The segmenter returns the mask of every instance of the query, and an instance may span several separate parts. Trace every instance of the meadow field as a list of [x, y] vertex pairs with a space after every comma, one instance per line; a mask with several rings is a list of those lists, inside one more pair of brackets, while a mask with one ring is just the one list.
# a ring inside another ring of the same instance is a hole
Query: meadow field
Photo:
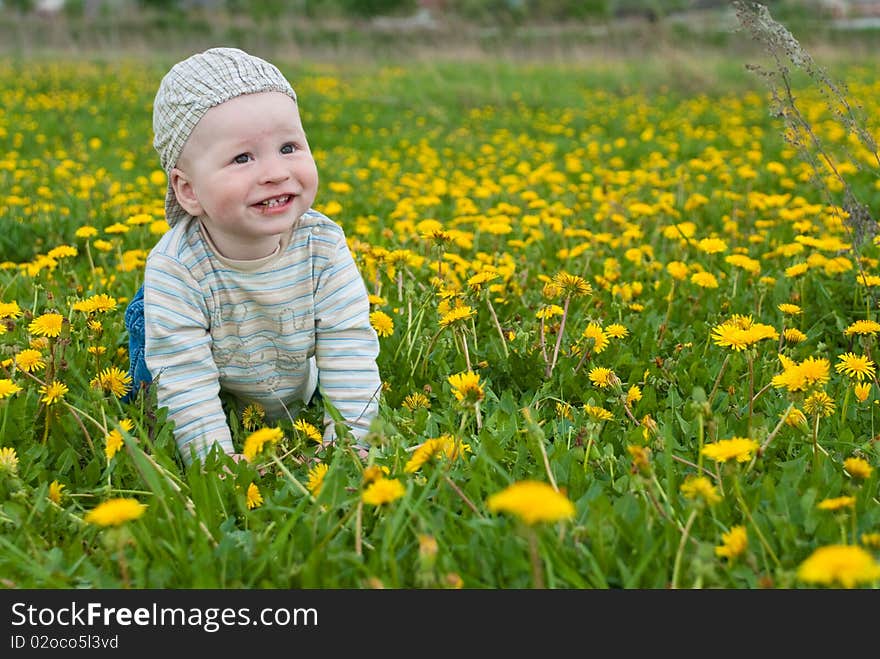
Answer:
[[880, 136], [880, 84], [866, 60], [836, 60], [829, 76], [842, 82], [864, 134], [841, 121], [840, 103], [807, 77], [793, 78], [794, 96], [810, 132], [788, 134], [766, 85], [733, 59], [514, 64], [493, 59], [403, 64], [276, 61], [295, 87], [322, 181], [315, 206], [342, 225], [371, 296], [371, 320], [380, 337], [381, 402], [365, 463], [342, 436], [333, 447], [320, 446], [321, 404], [307, 407], [272, 425], [247, 400], [227, 407], [236, 447], [253, 458], [237, 464], [221, 454], [185, 469], [152, 390], [123, 405], [128, 366], [124, 308], [142, 280], [145, 256], [162, 233], [165, 178], [151, 145], [151, 102], [160, 78], [175, 59], [154, 58], [7, 58], [0, 60], [0, 569], [3, 588], [877, 588], [880, 582], [878, 317], [880, 168], [875, 140]]

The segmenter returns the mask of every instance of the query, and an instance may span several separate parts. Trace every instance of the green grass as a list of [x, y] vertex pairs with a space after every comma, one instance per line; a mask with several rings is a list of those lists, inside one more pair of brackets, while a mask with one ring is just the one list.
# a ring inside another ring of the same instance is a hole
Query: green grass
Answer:
[[[109, 234], [104, 229], [142, 214], [161, 221], [164, 185], [151, 144], [150, 105], [160, 77], [173, 60], [72, 61], [0, 60], [0, 246], [0, 303], [17, 303], [23, 313], [0, 320], [0, 378], [22, 389], [0, 400], [0, 447], [16, 450], [0, 469], [0, 572], [9, 588], [199, 588], [422, 587], [521, 588], [812, 587], [797, 571], [816, 549], [837, 544], [860, 546], [876, 566], [880, 517], [877, 493], [877, 380], [864, 403], [856, 398], [852, 379], [834, 368], [843, 353], [876, 355], [876, 337], [844, 334], [854, 321], [875, 318], [875, 296], [855, 279], [859, 267], [876, 276], [880, 257], [873, 242], [839, 249], [829, 239], [852, 242], [832, 203], [785, 142], [762, 83], [744, 70], [744, 61], [672, 57], [662, 61], [567, 65], [494, 61], [403, 65], [278, 62], [296, 89], [322, 181], [316, 204], [344, 227], [377, 309], [393, 318], [394, 334], [381, 339], [380, 372], [386, 384], [368, 461], [402, 483], [405, 495], [381, 507], [362, 502], [365, 467], [346, 442], [320, 452], [285, 419], [283, 441], [249, 465], [213, 455], [202, 465], [184, 468], [164, 416], [148, 398], [127, 406], [89, 383], [108, 365], [127, 369], [123, 308], [142, 279], [142, 258], [158, 238], [150, 222]], [[875, 209], [880, 201], [876, 166], [840, 134], [816, 92], [796, 78], [800, 97], [818, 134], [839, 159], [861, 165], [845, 177], [860, 200]], [[488, 506], [489, 497], [524, 479], [553, 485], [575, 508], [570, 519], [531, 526]], [[736, 315], [807, 335], [802, 343], [767, 338], [740, 352], [715, 344], [711, 330]], [[877, 135], [877, 88], [867, 62], [834, 63]], [[37, 346], [47, 366], [24, 374], [14, 357], [32, 345], [31, 320], [52, 311], [67, 319], [61, 335]], [[795, 392], [771, 383], [783, 370], [778, 353], [800, 362], [810, 357], [828, 360], [827, 376]], [[101, 502], [126, 496], [147, 505], [141, 518], [106, 529], [84, 519]], [[435, 458], [411, 474], [405, 468], [416, 446], [447, 433], [470, 447], [459, 459]], [[584, 278], [593, 292], [569, 299], [567, 314], [540, 321], [535, 313], [566, 301], [544, 286], [562, 271]], [[765, 447], [742, 462], [715, 463], [700, 447], [734, 437], [748, 437]], [[436, 264], [443, 262], [444, 287], [477, 312], [472, 322], [444, 330]], [[478, 410], [458, 403], [447, 380], [471, 362], [485, 394]], [[781, 424], [784, 413], [820, 390], [835, 402], [828, 417], [806, 411], [806, 426]], [[628, 333], [598, 352], [581, 336], [589, 323], [624, 325]], [[711, 506], [686, 497], [680, 486], [699, 473], [708, 479], [720, 499]], [[94, 316], [100, 331], [73, 304], [100, 292], [115, 297], [117, 308]], [[126, 417], [135, 423], [122, 450], [108, 461], [104, 436]], [[730, 560], [716, 553], [725, 533], [745, 526], [748, 546]], [[46, 407], [38, 388], [53, 378], [70, 388], [61, 402]], [[487, 265], [498, 271], [493, 289], [476, 293], [466, 281]], [[317, 497], [305, 489], [316, 455], [330, 467]], [[229, 421], [239, 450], [247, 437], [238, 406], [229, 405]], [[596, 368], [611, 369], [621, 383], [600, 388], [587, 375]], [[453, 237], [442, 245], [423, 237], [434, 219]], [[873, 471], [863, 479], [843, 467], [848, 458], [864, 460]], [[702, 288], [689, 278], [699, 270], [715, 274], [719, 288]], [[756, 273], [724, 260], [739, 252], [760, 264]], [[244, 494], [255, 482], [263, 504], [249, 510]], [[324, 412], [313, 406], [292, 415], [317, 424]], [[677, 281], [666, 267], [674, 261], [688, 265], [687, 277]], [[60, 245], [76, 246], [77, 255], [42, 259]], [[710, 237], [727, 243], [719, 254], [699, 248]], [[382, 251], [407, 250], [405, 259], [391, 267]], [[58, 503], [47, 498], [53, 480], [65, 485]], [[430, 408], [405, 406], [414, 393], [424, 394]], [[693, 237], [684, 240], [675, 223], [693, 222]], [[783, 315], [779, 303], [798, 304], [802, 314]], [[614, 418], [599, 421], [587, 406], [604, 408]], [[99, 230], [94, 239], [75, 236], [83, 225]], [[817, 504], [852, 495], [834, 511]], [[808, 264], [805, 274], [786, 274], [797, 263]], [[548, 368], [560, 332], [558, 361]], [[626, 401], [632, 385], [642, 397]]]

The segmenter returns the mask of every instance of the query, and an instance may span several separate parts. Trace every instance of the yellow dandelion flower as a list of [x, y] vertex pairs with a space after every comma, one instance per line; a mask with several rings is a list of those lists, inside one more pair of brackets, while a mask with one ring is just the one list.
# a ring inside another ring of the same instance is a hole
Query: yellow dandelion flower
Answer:
[[680, 261], [672, 261], [665, 266], [667, 271], [675, 280], [684, 280], [687, 276], [689, 270], [688, 265]]
[[839, 362], [835, 365], [835, 369], [838, 373], [842, 373], [860, 382], [866, 379], [874, 378], [875, 370], [875, 366], [872, 360], [863, 355], [857, 355], [851, 352], [848, 352], [838, 356]]
[[242, 413], [242, 424], [245, 429], [249, 431], [253, 431], [257, 429], [262, 425], [265, 418], [265, 409], [258, 403], [249, 403], [244, 409]]
[[390, 474], [390, 470], [387, 466], [371, 465], [364, 469], [362, 476], [363, 482], [366, 486], [367, 485], [378, 479], [386, 476]]
[[387, 314], [380, 310], [370, 313], [369, 318], [371, 325], [379, 337], [384, 337], [392, 336], [394, 332], [394, 326], [393, 319]]
[[808, 423], [807, 418], [801, 410], [793, 406], [786, 416], [784, 422], [787, 425], [793, 427], [805, 428]]
[[748, 540], [746, 528], [740, 525], [732, 527], [728, 532], [722, 534], [722, 545], [714, 547], [716, 556], [726, 558], [731, 561], [742, 554], [748, 548]]
[[865, 459], [858, 457], [850, 457], [844, 460], [844, 469], [854, 478], [865, 480], [871, 476], [873, 469], [869, 463]]
[[125, 223], [129, 225], [138, 226], [152, 223], [154, 220], [153, 216], [147, 213], [137, 213], [127, 218]]
[[81, 311], [87, 314], [100, 313], [105, 313], [117, 309], [117, 299], [105, 294], [98, 294], [81, 301], [74, 303], [73, 308], [76, 311]]
[[605, 334], [613, 338], [624, 338], [629, 335], [629, 330], [624, 326], [620, 324], [611, 324], [604, 328]]
[[262, 428], [250, 434], [245, 440], [243, 450], [243, 454], [249, 462], [262, 452], [266, 444], [273, 444], [279, 441], [283, 438], [283, 432], [278, 428]]
[[818, 548], [798, 567], [797, 576], [802, 581], [831, 587], [839, 585], [845, 588], [852, 588], [860, 584], [876, 582], [880, 577], [880, 566], [869, 552], [859, 546], [838, 544]]
[[86, 225], [78, 228], [75, 232], [75, 236], [79, 238], [90, 238], [95, 236], [98, 234], [98, 230], [92, 226]]
[[880, 532], [874, 532], [870, 533], [863, 533], [860, 537], [861, 543], [869, 547], [876, 549], [880, 549]]
[[632, 385], [629, 389], [627, 393], [626, 400], [627, 405], [631, 405], [636, 402], [640, 401], [642, 398], [642, 392], [640, 388], [636, 385]]
[[535, 317], [539, 319], [548, 320], [554, 317], [563, 315], [564, 311], [562, 307], [553, 304], [543, 306], [535, 313]]
[[591, 295], [593, 291], [592, 287], [589, 282], [577, 275], [570, 274], [566, 272], [560, 272], [554, 276], [552, 282], [559, 289], [563, 295], [577, 297]]
[[404, 496], [405, 492], [405, 487], [398, 479], [389, 479], [383, 477], [372, 482], [364, 491], [362, 495], [362, 500], [368, 504], [378, 506], [390, 503]]
[[703, 288], [718, 288], [719, 284], [717, 278], [711, 273], [703, 271], [701, 272], [697, 272], [692, 275], [690, 279], [691, 282]]
[[444, 434], [439, 437], [426, 440], [415, 449], [412, 456], [404, 468], [405, 473], [414, 473], [427, 462], [435, 457], [444, 457], [453, 461], [470, 451], [470, 446], [448, 434]]
[[736, 437], [729, 439], [720, 440], [713, 443], [706, 444], [701, 451], [702, 454], [718, 462], [724, 462], [728, 460], [734, 459], [738, 462], [745, 462], [751, 459], [752, 455], [759, 447], [758, 442], [748, 438]]
[[10, 379], [2, 378], [0, 381], [0, 400], [4, 399], [23, 390]]
[[497, 272], [489, 270], [484, 270], [472, 276], [467, 281], [467, 286], [473, 290], [478, 291], [487, 283], [499, 277]]
[[58, 337], [61, 332], [64, 319], [62, 315], [57, 313], [45, 313], [33, 320], [28, 326], [28, 330], [31, 334], [53, 338]]
[[55, 504], [60, 504], [64, 495], [63, 490], [66, 486], [57, 480], [53, 480], [50, 484], [48, 489], [47, 498]]
[[572, 518], [575, 513], [575, 508], [572, 502], [564, 495], [545, 483], [537, 481], [526, 480], [514, 483], [502, 491], [491, 495], [487, 500], [487, 506], [491, 512], [505, 512], [513, 514], [527, 524], [531, 525], [541, 522], [552, 522]]
[[415, 411], [417, 409], [430, 409], [431, 406], [429, 398], [420, 392], [415, 392], [408, 395], [403, 400], [402, 405], [411, 412]]
[[689, 476], [680, 486], [679, 488], [685, 498], [691, 500], [701, 500], [707, 504], [712, 505], [720, 501], [722, 497], [712, 482], [706, 476]]
[[835, 411], [835, 402], [828, 394], [823, 391], [816, 391], [804, 400], [803, 406], [806, 413], [819, 416], [826, 417], [830, 416]]
[[4, 302], [0, 301], [0, 319], [12, 318], [12, 319], [22, 316], [22, 311], [17, 302]]
[[263, 502], [263, 498], [259, 489], [255, 482], [251, 482], [248, 487], [246, 494], [246, 505], [248, 509], [254, 509], [261, 506]]
[[738, 267], [754, 275], [759, 275], [761, 268], [760, 262], [743, 254], [733, 254], [725, 257], [725, 262], [736, 267]]
[[109, 367], [100, 372], [97, 376], [90, 381], [90, 386], [112, 394], [119, 398], [125, 396], [131, 388], [132, 379], [128, 373], [116, 367]]
[[609, 344], [609, 340], [608, 336], [598, 323], [591, 322], [584, 330], [582, 334], [582, 337], [592, 342], [592, 352], [599, 355]]
[[58, 247], [54, 247], [45, 254], [51, 259], [62, 259], [74, 256], [80, 253], [73, 245], [59, 245]]
[[783, 314], [790, 315], [797, 315], [802, 313], [801, 307], [795, 304], [787, 303], [781, 303], [776, 306]]
[[298, 419], [293, 425], [294, 429], [302, 433], [306, 438], [318, 443], [322, 443], [323, 439], [323, 436], [320, 430], [314, 425], [303, 419]]
[[650, 459], [651, 451], [649, 447], [636, 445], [627, 445], [627, 451], [633, 459], [633, 470], [646, 474], [650, 474]]
[[450, 242], [453, 238], [451, 234], [441, 228], [432, 228], [420, 234], [422, 238], [436, 243], [439, 245]]
[[854, 508], [856, 501], [855, 497], [851, 496], [842, 496], [840, 497], [824, 499], [817, 504], [817, 507], [821, 510], [827, 510], [832, 511], [844, 508]]
[[599, 421], [606, 421], [615, 419], [613, 413], [601, 407], [587, 404], [583, 406], [585, 413], [592, 418]]
[[619, 380], [613, 371], [614, 370], [602, 367], [595, 367], [589, 372], [588, 376], [591, 382], [596, 386], [600, 388], [607, 388], [619, 382]]
[[560, 288], [551, 280], [545, 282], [542, 288], [542, 296], [550, 300], [555, 299], [561, 296], [562, 292]]
[[154, 235], [161, 235], [167, 232], [170, 228], [170, 227], [166, 220], [162, 219], [163, 220], [158, 220], [152, 223], [149, 228], [150, 233]]
[[46, 337], [33, 337], [29, 342], [29, 346], [31, 349], [40, 350], [46, 349], [49, 345], [49, 339]]
[[48, 405], [51, 405], [60, 402], [63, 398], [65, 394], [69, 392], [69, 388], [64, 384], [56, 380], [54, 380], [50, 385], [40, 385], [39, 392], [45, 395], [40, 400]]
[[2, 447], [0, 450], [0, 474], [8, 474], [12, 475], [16, 474], [18, 470], [19, 460], [15, 448], [11, 447]]
[[827, 383], [829, 379], [830, 363], [826, 358], [820, 358], [808, 357], [798, 364], [801, 372], [809, 385], [822, 384]]
[[753, 322], [751, 316], [742, 316], [735, 313], [730, 319], [713, 328], [711, 338], [718, 345], [722, 347], [728, 347], [736, 351], [742, 350], [764, 339], [778, 339], [779, 335], [776, 329], [769, 325]]
[[[107, 459], [111, 460], [124, 444], [124, 437], [118, 429], [112, 429], [105, 437], [105, 454]], [[118, 423], [126, 432], [130, 433], [134, 427], [133, 421], [127, 419], [123, 419]]]
[[446, 327], [463, 322], [474, 316], [476, 312], [469, 305], [462, 305], [451, 310], [442, 316], [439, 322], [440, 327]]
[[105, 233], [112, 234], [122, 234], [126, 233], [130, 230], [129, 227], [124, 224], [118, 222], [108, 226], [104, 229]]
[[118, 526], [141, 517], [145, 511], [147, 506], [132, 498], [114, 498], [100, 504], [86, 514], [85, 521], [100, 526]]
[[872, 320], [858, 320], [851, 324], [844, 331], [845, 336], [852, 336], [853, 334], [862, 335], [873, 335], [880, 332], [880, 324]]
[[861, 402], [865, 402], [870, 395], [872, 387], [872, 384], [869, 382], [860, 382], [853, 385], [854, 393], [857, 399]]
[[718, 238], [705, 238], [700, 240], [697, 244], [699, 250], [707, 254], [714, 254], [723, 252], [728, 249], [727, 243], [725, 241]]
[[711, 336], [712, 341], [718, 346], [730, 348], [736, 351], [740, 351], [749, 346], [749, 336], [748, 331], [731, 324], [723, 323], [712, 329]]
[[782, 334], [785, 341], [790, 344], [797, 344], [807, 340], [807, 335], [801, 331], [795, 328], [787, 328], [783, 330]]
[[570, 420], [574, 419], [573, 418], [572, 407], [569, 403], [561, 401], [557, 401], [555, 404], [555, 410], [558, 417]]
[[808, 263], [797, 263], [793, 265], [786, 268], [784, 272], [786, 277], [791, 278], [795, 278], [802, 275], [808, 271], [809, 267]]
[[778, 388], [786, 387], [790, 392], [802, 391], [813, 386], [825, 384], [829, 379], [830, 364], [827, 359], [810, 357], [798, 363], [783, 355], [778, 355], [783, 367], [783, 373], [774, 376], [771, 380], [771, 384]]
[[323, 485], [325, 477], [329, 469], [329, 464], [321, 462], [313, 466], [308, 473], [308, 478], [306, 486], [310, 493], [317, 498]]
[[482, 387], [479, 382], [480, 376], [472, 371], [468, 371], [449, 376], [447, 379], [452, 387], [452, 392], [456, 399], [462, 403], [473, 404], [482, 401], [484, 397], [484, 392]]

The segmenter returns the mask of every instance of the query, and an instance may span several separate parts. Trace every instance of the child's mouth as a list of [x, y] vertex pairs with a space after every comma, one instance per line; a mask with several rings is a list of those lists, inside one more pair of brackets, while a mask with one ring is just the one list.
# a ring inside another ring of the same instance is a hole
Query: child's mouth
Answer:
[[274, 197], [263, 201], [254, 205], [257, 208], [264, 212], [273, 212], [285, 208], [291, 201], [293, 199], [293, 195], [281, 195], [283, 196]]

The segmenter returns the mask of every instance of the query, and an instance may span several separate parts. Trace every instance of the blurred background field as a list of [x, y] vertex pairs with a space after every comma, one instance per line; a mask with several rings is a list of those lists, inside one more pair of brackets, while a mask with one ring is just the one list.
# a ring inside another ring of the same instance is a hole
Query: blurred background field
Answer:
[[[173, 56], [223, 43], [278, 56], [324, 59], [372, 58], [386, 60], [495, 57], [514, 59], [598, 59], [654, 53], [659, 57], [673, 53], [705, 54], [706, 50], [727, 56], [753, 50], [753, 43], [739, 35], [731, 3], [727, 0], [261, 0], [246, 2], [241, 0], [3, 0], [0, 4], [0, 52], [9, 54], [66, 53], [161, 53]], [[880, 4], [875, 0], [770, 0], [763, 4], [810, 48], [867, 54], [876, 52], [880, 20]]]

